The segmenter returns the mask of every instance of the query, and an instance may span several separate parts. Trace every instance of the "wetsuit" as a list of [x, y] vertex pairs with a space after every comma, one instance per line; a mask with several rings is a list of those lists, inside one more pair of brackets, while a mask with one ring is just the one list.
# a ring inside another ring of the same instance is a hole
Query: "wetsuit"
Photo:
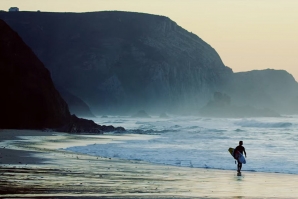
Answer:
[[[237, 150], [238, 151], [243, 155], [243, 151], [245, 153], [245, 157], [246, 155], [245, 148], [242, 146], [240, 145], [236, 147], [234, 151], [234, 153], [235, 155]], [[238, 168], [237, 171], [240, 172], [242, 167], [242, 163], [240, 162], [239, 162], [238, 158], [234, 158], [237, 159], [238, 164], [237, 167]]]

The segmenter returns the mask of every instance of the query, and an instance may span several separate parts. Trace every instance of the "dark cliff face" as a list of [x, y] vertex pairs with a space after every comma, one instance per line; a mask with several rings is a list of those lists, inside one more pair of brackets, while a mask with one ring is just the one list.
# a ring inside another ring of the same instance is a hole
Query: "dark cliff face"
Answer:
[[34, 54], [30, 48], [24, 43], [17, 33], [12, 30], [4, 21], [0, 20], [0, 86], [1, 96], [0, 100], [1, 112], [0, 128], [15, 128], [38, 129], [47, 127], [50, 128], [58, 127], [67, 122], [70, 118], [70, 114], [67, 105], [55, 88], [51, 79], [49, 72]]
[[49, 13], [20, 12], [16, 13], [0, 13], [0, 18], [4, 19], [11, 27], [19, 33], [24, 40], [33, 50], [50, 71], [54, 82], [62, 86], [84, 100], [96, 111], [129, 111], [133, 112], [140, 109], [155, 110], [159, 113], [165, 111], [172, 112], [184, 110], [193, 110], [205, 104], [210, 98], [230, 76], [232, 72], [229, 68], [225, 67], [215, 50], [197, 36], [188, 32], [166, 17], [138, 13], [118, 12], [74, 13]]
[[[26, 44], [22, 40], [17, 33], [12, 30], [5, 22], [0, 19], [0, 89], [1, 93], [0, 104], [1, 115], [0, 124], [0, 128], [27, 129], [31, 129], [54, 128], [58, 131], [76, 133], [101, 133], [111, 131], [125, 131], [123, 127], [102, 126], [95, 123], [91, 120], [82, 119], [70, 114], [66, 103], [55, 88], [49, 72]], [[73, 101], [77, 102], [78, 98]]]

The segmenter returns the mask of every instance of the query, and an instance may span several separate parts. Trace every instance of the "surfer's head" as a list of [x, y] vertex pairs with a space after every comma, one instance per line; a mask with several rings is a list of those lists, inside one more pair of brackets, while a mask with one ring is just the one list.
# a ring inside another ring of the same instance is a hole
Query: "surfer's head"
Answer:
[[243, 145], [243, 141], [239, 141], [239, 145], [243, 146], [241, 145]]

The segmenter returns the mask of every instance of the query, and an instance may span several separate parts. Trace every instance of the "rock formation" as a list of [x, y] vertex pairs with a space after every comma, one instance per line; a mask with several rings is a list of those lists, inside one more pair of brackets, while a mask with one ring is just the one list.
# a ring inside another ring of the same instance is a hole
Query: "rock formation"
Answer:
[[159, 117], [165, 119], [165, 118], [169, 118], [169, 116], [165, 113], [161, 113]]
[[55, 87], [59, 92], [61, 96], [66, 102], [68, 105], [70, 113], [82, 117], [87, 118], [91, 118], [95, 117], [93, 113], [91, 111], [88, 105], [82, 100], [76, 96], [72, 94], [68, 91], [61, 87], [56, 85]]
[[227, 77], [232, 74], [231, 70], [223, 64], [217, 52], [209, 45], [197, 36], [185, 30], [166, 17], [147, 14], [112, 11], [112, 12], [76, 13], [47, 13], [25, 12], [13, 13], [0, 13], [0, 17], [6, 20], [22, 37], [26, 43], [30, 46], [51, 72], [54, 82], [60, 85], [89, 104], [94, 112], [107, 113], [120, 111], [132, 113], [143, 108], [158, 113], [165, 111], [170, 112], [189, 111], [199, 108], [211, 98], [214, 91], [218, 90]]
[[231, 105], [254, 107], [258, 109], [268, 108], [281, 112], [287, 112], [298, 109], [294, 102], [297, 96], [298, 84], [291, 75], [284, 71], [269, 70], [235, 73], [223, 64], [217, 52], [209, 45], [197, 36], [185, 30], [166, 17], [147, 14], [112, 11], [106, 12], [80, 13], [59, 13], [25, 12], [12, 13], [0, 12], [0, 18], [4, 19], [13, 29], [17, 31], [50, 71], [54, 82], [81, 99], [89, 105], [93, 113], [100, 115], [105, 114], [120, 113], [129, 115], [143, 109], [155, 114], [162, 112], [175, 113], [195, 113], [208, 102], [216, 91], [220, 91], [231, 96]]
[[279, 117], [280, 115], [276, 112], [267, 108], [256, 108], [252, 106], [248, 105], [244, 106], [238, 106], [232, 105], [230, 104], [231, 100], [231, 97], [224, 93], [216, 92], [214, 94], [213, 100], [210, 100], [199, 112], [200, 116], [215, 117], [232, 117], [236, 118], [241, 117]]
[[55, 88], [51, 79], [49, 71], [43, 65], [28, 46], [24, 43], [17, 33], [12, 30], [4, 21], [0, 20], [0, 71], [1, 109], [1, 115], [0, 128], [31, 128], [35, 129], [47, 127], [52, 128], [61, 126], [69, 120], [70, 116], [67, 105]]
[[287, 72], [283, 70], [278, 70], [269, 69], [265, 70], [256, 70], [252, 71], [235, 73], [226, 83], [226, 87], [223, 91], [232, 97], [232, 104], [239, 106], [245, 105], [252, 106], [259, 108], [266, 108], [274, 110], [283, 113], [287, 113], [294, 109], [297, 110], [298, 106], [292, 103], [294, 99], [298, 97], [298, 85], [292, 75]]
[[[102, 126], [98, 125], [91, 121], [78, 118], [74, 115], [71, 116], [66, 103], [55, 88], [49, 72], [26, 44], [22, 40], [17, 33], [12, 30], [4, 21], [0, 20], [0, 88], [1, 94], [0, 103], [1, 111], [0, 128], [27, 129], [36, 129], [51, 128], [60, 129], [65, 132], [94, 132], [101, 133], [104, 131], [110, 131], [113, 129], [119, 131], [125, 130], [122, 128], [118, 128]], [[61, 128], [66, 126], [70, 128]]]
[[131, 116], [134, 118], [151, 118], [151, 116], [145, 111], [143, 110], [141, 110]]
[[101, 134], [105, 132], [123, 132], [126, 130], [122, 127], [116, 127], [116, 128], [110, 125], [109, 126], [103, 125], [99, 125], [95, 123], [91, 120], [83, 119], [79, 118], [74, 115], [72, 115], [71, 118], [71, 120], [64, 125], [59, 128], [57, 128], [57, 131], [61, 132], [80, 133], [90, 133]]

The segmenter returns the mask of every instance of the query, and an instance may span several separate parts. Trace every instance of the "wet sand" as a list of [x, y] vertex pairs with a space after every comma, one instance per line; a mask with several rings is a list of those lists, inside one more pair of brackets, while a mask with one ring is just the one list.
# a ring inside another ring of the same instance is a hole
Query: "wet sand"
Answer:
[[[78, 154], [60, 149], [68, 146], [116, 142], [126, 139], [136, 139], [136, 135], [115, 136], [103, 135], [74, 135], [51, 132], [12, 130], [0, 130], [0, 197], [35, 197], [66, 198], [70, 197], [83, 198], [185, 198], [269, 198], [273, 197], [280, 198], [296, 198], [298, 194], [298, 175], [253, 172], [243, 171], [241, 176], [237, 176], [235, 171], [178, 167], [152, 164], [144, 162], [114, 159]], [[145, 135], [142, 139], [146, 139]]]

